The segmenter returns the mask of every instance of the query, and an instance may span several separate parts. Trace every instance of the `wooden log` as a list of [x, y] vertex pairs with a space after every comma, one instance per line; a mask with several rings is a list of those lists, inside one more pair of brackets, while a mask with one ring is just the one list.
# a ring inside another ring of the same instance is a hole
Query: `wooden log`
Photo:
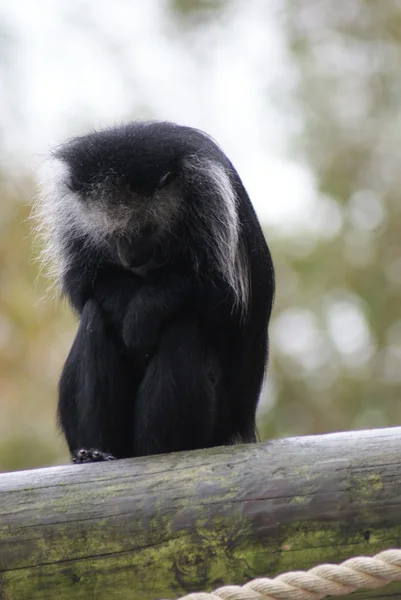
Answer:
[[[388, 548], [401, 547], [401, 427], [272, 441], [265, 443], [87, 465], [49, 468], [0, 475], [0, 599], [5, 600], [152, 600], [177, 597], [191, 591], [210, 590], [224, 584], [241, 584], [254, 577], [307, 568], [326, 562], [340, 562], [355, 555], [371, 555]], [[379, 590], [355, 594], [352, 598], [376, 598], [401, 597], [401, 581]]]

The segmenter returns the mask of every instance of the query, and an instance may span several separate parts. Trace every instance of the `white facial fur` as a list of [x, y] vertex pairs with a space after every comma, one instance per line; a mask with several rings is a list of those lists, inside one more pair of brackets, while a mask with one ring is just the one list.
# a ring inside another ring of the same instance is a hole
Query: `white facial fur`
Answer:
[[142, 198], [131, 192], [121, 190], [121, 196], [127, 196], [127, 202], [111, 202], [105, 185], [93, 186], [83, 202], [78, 193], [71, 191], [68, 186], [70, 175], [69, 167], [62, 161], [56, 158], [49, 158], [41, 169], [39, 179], [40, 192], [35, 203], [32, 214], [42, 247], [40, 258], [51, 276], [59, 282], [68, 266], [67, 243], [72, 236], [82, 239], [89, 250], [92, 245], [99, 247], [110, 237], [116, 235], [132, 237], [139, 233], [141, 228], [149, 224], [155, 225], [164, 231], [168, 230], [179, 212], [182, 203], [172, 186], [168, 190], [161, 190], [151, 198]]
[[62, 161], [52, 158], [46, 160], [39, 170], [38, 179], [39, 192], [35, 200], [31, 217], [35, 224], [35, 232], [40, 244], [40, 259], [49, 275], [58, 282], [66, 267], [66, 258], [64, 252], [65, 239], [69, 232], [77, 229], [74, 212], [70, 209], [72, 193], [65, 184], [70, 172], [67, 167]]

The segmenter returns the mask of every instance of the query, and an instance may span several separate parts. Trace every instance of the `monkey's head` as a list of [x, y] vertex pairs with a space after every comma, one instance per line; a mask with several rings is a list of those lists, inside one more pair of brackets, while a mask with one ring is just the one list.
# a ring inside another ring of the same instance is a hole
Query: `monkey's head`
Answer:
[[203, 252], [239, 295], [244, 284], [243, 259], [240, 246], [240, 222], [237, 199], [233, 183], [238, 176], [225, 155], [210, 137], [199, 130], [164, 122], [135, 122], [130, 124], [92, 133], [72, 139], [54, 151], [49, 162], [50, 176], [44, 186], [39, 218], [45, 223], [50, 234], [50, 248], [61, 260], [62, 268], [66, 268], [70, 253], [79, 245], [72, 242], [79, 240], [89, 254], [92, 247], [109, 262], [133, 270], [165, 260], [174, 252], [190, 247], [192, 253]]

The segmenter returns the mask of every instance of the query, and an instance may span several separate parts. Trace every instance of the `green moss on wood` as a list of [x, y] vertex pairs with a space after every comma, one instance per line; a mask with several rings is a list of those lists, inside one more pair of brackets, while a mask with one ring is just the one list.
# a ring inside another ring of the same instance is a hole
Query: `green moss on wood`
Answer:
[[[50, 470], [0, 477], [0, 500], [3, 514], [0, 523], [0, 600], [88, 599], [109, 600], [174, 598], [191, 591], [208, 590], [230, 583], [241, 584], [255, 577], [308, 568], [324, 562], [339, 562], [357, 554], [372, 555], [387, 548], [401, 546], [399, 463], [401, 431], [377, 432], [377, 439], [370, 433], [359, 433], [360, 441], [356, 445], [354, 435], [324, 436], [318, 440], [290, 440], [258, 445], [119, 462], [115, 464]], [[381, 598], [377, 590], [373, 593], [357, 594], [355, 598]], [[401, 582], [390, 588], [401, 594]]]

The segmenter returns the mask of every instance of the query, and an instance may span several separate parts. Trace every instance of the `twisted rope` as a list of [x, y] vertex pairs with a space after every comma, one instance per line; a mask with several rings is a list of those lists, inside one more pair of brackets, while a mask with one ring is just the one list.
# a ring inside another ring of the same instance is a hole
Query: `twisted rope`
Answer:
[[320, 600], [327, 596], [339, 596], [351, 593], [362, 588], [377, 588], [395, 580], [401, 580], [401, 549], [385, 550], [373, 557], [357, 557], [347, 560], [339, 565], [329, 564], [323, 564], [306, 571], [295, 571], [282, 574], [273, 579], [267, 578], [260, 578], [252, 580], [243, 586], [234, 585], [221, 587], [210, 593], [199, 592], [183, 596], [178, 600]]

